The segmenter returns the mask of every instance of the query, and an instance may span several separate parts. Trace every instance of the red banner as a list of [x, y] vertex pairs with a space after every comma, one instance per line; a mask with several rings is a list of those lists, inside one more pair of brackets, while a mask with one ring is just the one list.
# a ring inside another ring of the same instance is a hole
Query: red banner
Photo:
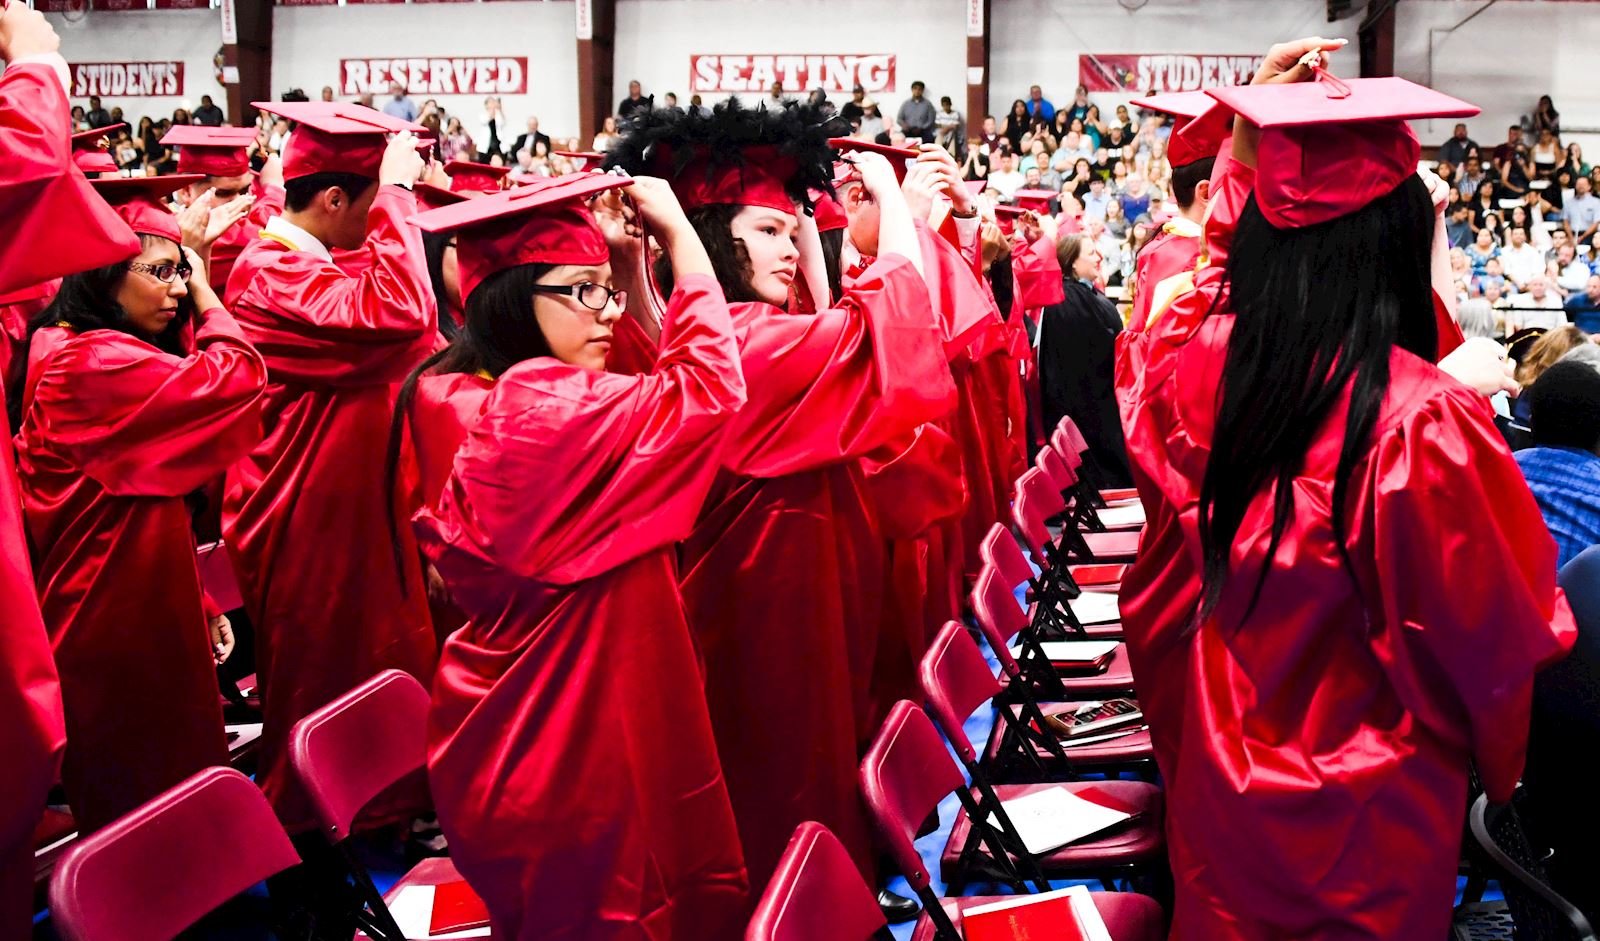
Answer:
[[410, 94], [429, 95], [448, 94], [501, 95], [526, 93], [528, 59], [524, 57], [407, 57], [403, 58], [365, 58], [340, 60], [338, 87], [341, 95], [352, 96], [368, 93], [381, 97], [387, 93], [390, 82], [399, 82]]
[[72, 97], [100, 96], [113, 97], [178, 97], [184, 94], [184, 63], [177, 61], [161, 62], [69, 63], [72, 80]]
[[857, 83], [869, 93], [893, 92], [895, 88], [896, 55], [890, 54], [802, 55], [798, 54], [706, 54], [690, 56], [690, 91], [696, 93], [766, 93], [779, 82], [786, 93], [798, 96], [818, 87], [830, 94], [849, 94]]
[[155, 8], [159, 10], [176, 9], [206, 9], [210, 7], [210, 0], [155, 0]]
[[1256, 55], [1165, 54], [1085, 54], [1079, 56], [1079, 81], [1089, 92], [1160, 93], [1188, 91], [1247, 83], [1260, 65], [1263, 57]]

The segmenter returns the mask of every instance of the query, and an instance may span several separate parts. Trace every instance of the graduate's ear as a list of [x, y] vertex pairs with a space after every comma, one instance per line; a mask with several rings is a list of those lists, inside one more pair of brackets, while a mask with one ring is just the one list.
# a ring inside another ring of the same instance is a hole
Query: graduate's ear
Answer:
[[1199, 181], [1195, 188], [1195, 197], [1197, 201], [1208, 202], [1210, 195], [1210, 179]]

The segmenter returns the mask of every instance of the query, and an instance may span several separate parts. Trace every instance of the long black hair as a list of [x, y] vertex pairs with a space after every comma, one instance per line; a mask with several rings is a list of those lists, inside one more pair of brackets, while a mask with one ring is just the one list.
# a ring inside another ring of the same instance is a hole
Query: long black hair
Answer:
[[[842, 281], [842, 254], [846, 229], [838, 228], [818, 232], [822, 249], [825, 271], [831, 294], [830, 304], [836, 301], [843, 296]], [[817, 303], [819, 309], [830, 305]]]
[[[52, 302], [29, 321], [27, 333], [29, 348], [35, 332], [47, 326], [64, 325], [79, 333], [105, 329], [116, 330], [136, 337], [169, 354], [181, 357], [189, 354], [183, 343], [183, 328], [193, 320], [195, 312], [192, 294], [179, 299], [177, 314], [162, 332], [152, 337], [135, 330], [129, 321], [126, 312], [116, 300], [116, 293], [129, 273], [131, 259], [66, 276]], [[26, 385], [28, 351], [25, 347], [8, 389], [7, 411], [13, 430], [20, 430], [23, 395]], [[141, 251], [170, 240], [157, 236], [140, 234]]]
[[425, 232], [422, 236], [424, 258], [436, 304], [437, 318], [440, 332], [448, 340], [454, 340], [461, 329], [451, 311], [444, 280], [444, 256], [455, 236], [452, 232]]
[[[533, 314], [534, 285], [555, 267], [547, 264], [527, 264], [496, 272], [476, 287], [465, 302], [465, 326], [453, 337], [449, 345], [426, 358], [405, 378], [398, 392], [392, 416], [384, 468], [386, 489], [391, 507], [395, 506], [399, 458], [410, 411], [420, 379], [424, 374], [478, 373], [485, 372], [496, 378], [516, 363], [553, 354]], [[406, 562], [400, 539], [400, 522], [391, 511], [389, 525], [396, 565], [403, 575]]]
[[1345, 433], [1336, 469], [1330, 514], [1346, 566], [1344, 509], [1350, 478], [1372, 434], [1390, 381], [1389, 360], [1394, 346], [1433, 360], [1438, 340], [1431, 295], [1430, 258], [1434, 212], [1425, 183], [1411, 175], [1399, 187], [1356, 212], [1317, 225], [1285, 230], [1270, 225], [1251, 196], [1241, 213], [1226, 274], [1234, 321], [1226, 355], [1211, 453], [1201, 486], [1199, 531], [1204, 561], [1201, 619], [1215, 612], [1228, 574], [1230, 551], [1251, 501], [1262, 490], [1273, 487], [1273, 522], [1265, 562], [1244, 617], [1252, 612], [1294, 508], [1293, 480], [1325, 419], [1349, 388]]
[[[762, 302], [752, 285], [753, 265], [743, 241], [734, 237], [731, 230], [732, 221], [744, 207], [730, 204], [709, 204], [687, 211], [686, 216], [706, 250], [719, 283], [728, 303]], [[663, 297], [670, 297], [675, 281], [668, 254], [663, 253], [656, 259], [652, 271]]]

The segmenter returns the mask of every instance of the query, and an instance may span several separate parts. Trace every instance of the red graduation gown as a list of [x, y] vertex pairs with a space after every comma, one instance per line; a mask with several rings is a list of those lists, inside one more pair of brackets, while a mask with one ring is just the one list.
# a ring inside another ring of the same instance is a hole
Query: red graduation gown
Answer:
[[1166, 223], [1154, 238], [1139, 251], [1135, 267], [1132, 308], [1128, 322], [1128, 329], [1135, 332], [1143, 332], [1151, 319], [1153, 303], [1162, 298], [1163, 309], [1155, 312], [1158, 317], [1164, 313], [1168, 298], [1176, 291], [1185, 290], [1182, 281], [1171, 283], [1168, 279], [1192, 277], [1201, 254], [1201, 241], [1197, 233], [1187, 235], [1187, 229], [1192, 223], [1171, 220]]
[[727, 307], [714, 278], [691, 275], [680, 280], [668, 311], [660, 359], [652, 375], [626, 377], [569, 366], [546, 357], [518, 364], [501, 376], [459, 453], [438, 505], [418, 515], [418, 537], [471, 620], [446, 643], [435, 683], [429, 733], [429, 773], [437, 810], [456, 865], [489, 906], [496, 939], [734, 940], [740, 937], [751, 904], [734, 820], [713, 740], [694, 647], [677, 590], [672, 544], [689, 532], [717, 466], [708, 459], [743, 400], [743, 383]]
[[185, 496], [218, 475], [258, 440], [265, 368], [228, 313], [219, 308], [208, 312], [196, 335], [198, 352], [181, 360], [121, 331], [44, 328], [34, 337], [17, 459], [27, 520], [38, 558], [37, 585], [61, 678], [69, 739], [62, 779], [82, 830], [95, 830], [208, 765], [227, 763], [227, 750]]
[[228, 300], [226, 292], [233, 267], [245, 247], [259, 239], [262, 230], [271, 217], [283, 213], [286, 194], [283, 187], [264, 185], [257, 180], [251, 189], [256, 199], [246, 217], [224, 232], [212, 246], [208, 272], [210, 285], [224, 303]]
[[15, 374], [26, 370], [26, 353], [29, 323], [52, 302], [60, 287], [60, 279], [53, 279], [44, 283], [24, 288], [0, 298], [0, 380], [9, 386]]
[[1351, 477], [1346, 513], [1348, 570], [1327, 517], [1347, 405], [1341, 402], [1319, 432], [1296, 483], [1296, 509], [1255, 612], [1241, 627], [1238, 622], [1261, 569], [1273, 511], [1269, 492], [1256, 496], [1234, 544], [1231, 577], [1216, 616], [1189, 631], [1199, 585], [1198, 505], [1232, 316], [1218, 315], [1194, 322], [1190, 334], [1148, 365], [1128, 435], [1135, 476], [1150, 524], [1120, 594], [1130, 653], [1167, 787], [1169, 845], [1177, 889], [1174, 939], [1425, 938], [1445, 936], [1451, 915], [1469, 761], [1474, 761], [1492, 800], [1507, 800], [1522, 769], [1534, 672], [1569, 649], [1575, 635], [1569, 608], [1554, 582], [1554, 545], [1481, 397], [1405, 351], [1393, 352], [1391, 385], [1373, 438]]
[[868, 682], [877, 644], [883, 580], [883, 538], [864, 487], [860, 456], [950, 411], [955, 396], [925, 283], [907, 259], [881, 258], [850, 287], [839, 307], [810, 316], [790, 315], [764, 304], [732, 305], [750, 397], [723, 452], [723, 471], [693, 532], [682, 545], [683, 593], [706, 662], [707, 698], [755, 892], [763, 888], [796, 825], [806, 820], [822, 821], [851, 849], [863, 872], [868, 872], [868, 831], [856, 786], [857, 719], [869, 710]]
[[[400, 668], [428, 682], [436, 652], [419, 562], [398, 572], [391, 548], [390, 502], [383, 474], [394, 387], [432, 349], [437, 333], [432, 292], [421, 266], [420, 232], [406, 221], [415, 210], [414, 196], [400, 187], [383, 187], [372, 204], [364, 253], [372, 263], [359, 278], [273, 239], [259, 238], [240, 254], [229, 284], [235, 316], [268, 365], [264, 440], [228, 471], [223, 510], [224, 534], [257, 637], [257, 661], [264, 701], [260, 782], [287, 827], [296, 832], [314, 826], [311, 811], [288, 766], [287, 737], [294, 722], [379, 671]], [[394, 806], [374, 808], [373, 820], [416, 808], [398, 798]], [[413, 536], [401, 526], [402, 557], [417, 558]]]

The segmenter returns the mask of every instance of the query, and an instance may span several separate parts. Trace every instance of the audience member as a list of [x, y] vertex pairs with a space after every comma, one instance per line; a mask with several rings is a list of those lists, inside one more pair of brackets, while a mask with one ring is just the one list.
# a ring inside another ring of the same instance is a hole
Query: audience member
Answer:
[[1439, 161], [1446, 162], [1456, 165], [1460, 165], [1465, 161], [1468, 150], [1477, 148], [1477, 144], [1468, 137], [1466, 123], [1456, 123], [1452, 135], [1439, 149]]
[[1567, 299], [1564, 306], [1568, 320], [1585, 333], [1593, 335], [1600, 334], [1600, 275], [1591, 275], [1586, 282], [1583, 290], [1571, 294]]
[[1044, 98], [1041, 86], [1033, 84], [1029, 91], [1029, 97], [1026, 107], [1027, 114], [1044, 122], [1049, 122], [1054, 119], [1056, 110], [1052, 102]]
[[392, 81], [389, 86], [391, 98], [386, 102], [381, 110], [388, 115], [407, 122], [418, 122], [420, 114], [420, 110], [416, 104], [409, 96], [406, 89], [400, 82]]
[[1529, 401], [1529, 428], [1533, 446], [1515, 454], [1558, 549], [1558, 568], [1590, 546], [1600, 544], [1600, 370], [1590, 363], [1564, 360], [1551, 365], [1523, 395]]
[[908, 139], [914, 138], [923, 143], [931, 143], [935, 141], [936, 110], [933, 104], [924, 97], [925, 87], [923, 81], [914, 81], [911, 85], [911, 97], [902, 103], [897, 115], [897, 124]]
[[211, 96], [205, 94], [201, 99], [201, 105], [194, 110], [194, 123], [198, 125], [213, 126], [221, 126], [226, 120], [224, 113], [221, 108], [215, 105]]
[[631, 80], [628, 85], [628, 95], [619, 103], [616, 115], [619, 120], [626, 121], [634, 115], [637, 110], [647, 112], [654, 107], [653, 96], [643, 96], [641, 83], [637, 80]]
[[1516, 294], [1512, 299], [1507, 317], [1509, 330], [1531, 327], [1553, 329], [1566, 323], [1567, 319], [1563, 309], [1561, 298], [1549, 289], [1548, 278], [1542, 274], [1537, 274], [1529, 280], [1526, 291]]
[[962, 158], [965, 139], [965, 122], [961, 113], [953, 108], [952, 99], [948, 96], [941, 96], [939, 109], [935, 117], [936, 131], [936, 143], [958, 159]]

